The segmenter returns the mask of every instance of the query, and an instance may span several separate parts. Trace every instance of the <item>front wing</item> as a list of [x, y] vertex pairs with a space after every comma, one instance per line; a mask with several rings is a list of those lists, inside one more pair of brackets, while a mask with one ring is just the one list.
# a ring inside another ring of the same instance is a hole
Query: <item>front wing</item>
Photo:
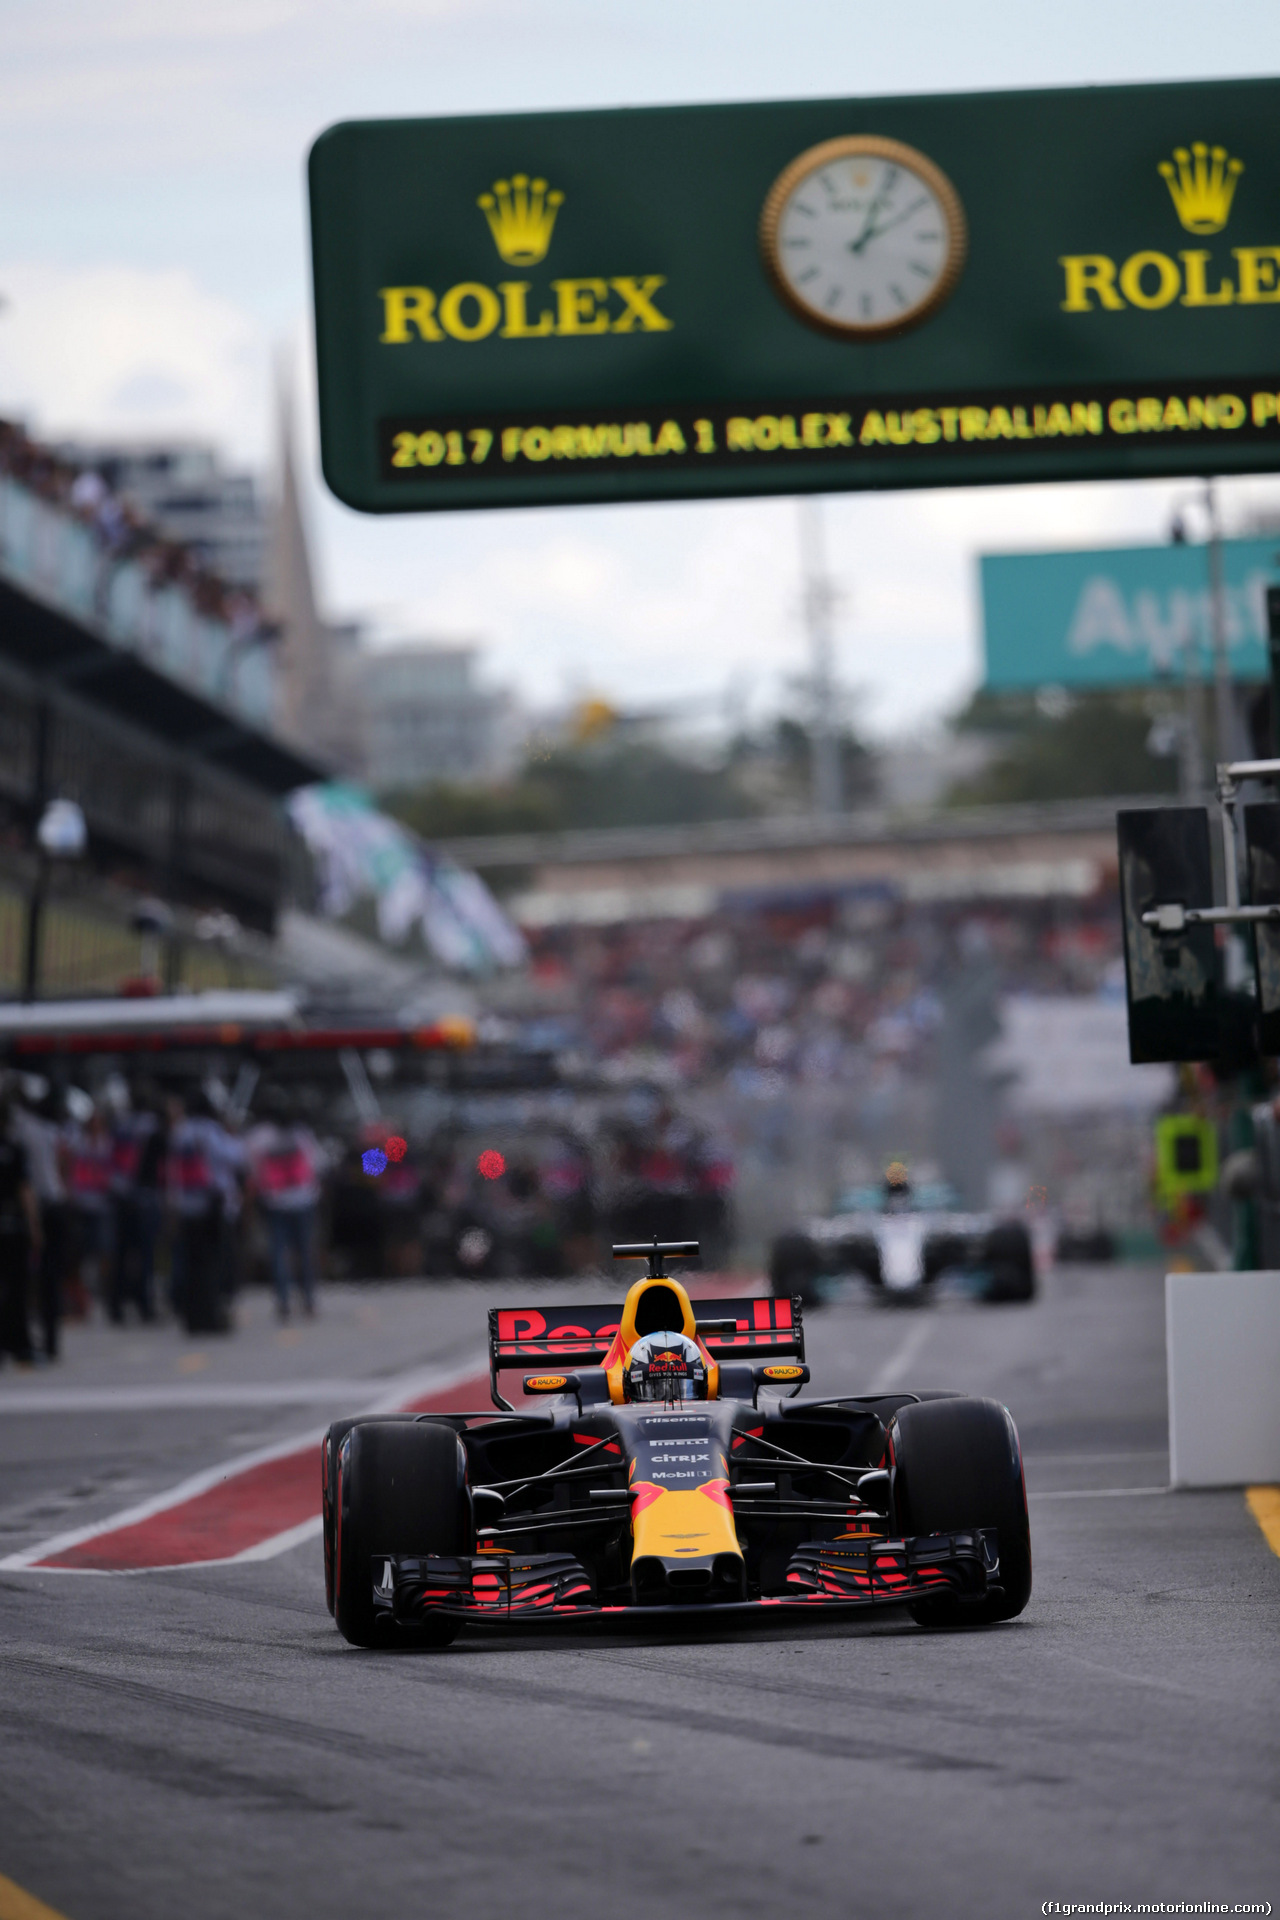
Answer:
[[502, 1625], [514, 1621], [611, 1619], [685, 1613], [748, 1614], [862, 1609], [946, 1597], [977, 1604], [1000, 1591], [996, 1529], [973, 1530], [890, 1540], [810, 1542], [796, 1548], [785, 1575], [786, 1592], [745, 1601], [715, 1602], [691, 1599], [680, 1604], [599, 1604], [589, 1572], [569, 1553], [487, 1553], [458, 1557], [375, 1555], [372, 1566], [375, 1609], [390, 1623], [411, 1628], [441, 1611], [476, 1624]]

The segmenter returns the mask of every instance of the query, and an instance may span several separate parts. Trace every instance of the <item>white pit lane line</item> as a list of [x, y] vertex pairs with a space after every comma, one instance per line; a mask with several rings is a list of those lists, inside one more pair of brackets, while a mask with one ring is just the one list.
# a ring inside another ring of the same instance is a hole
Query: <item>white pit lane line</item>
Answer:
[[342, 1410], [375, 1411], [367, 1406], [368, 1393], [380, 1383], [366, 1379], [242, 1383], [169, 1383], [151, 1386], [117, 1387], [101, 1386], [0, 1389], [0, 1414], [66, 1414], [161, 1411], [178, 1411], [190, 1408], [232, 1410], [328, 1404]]
[[902, 1377], [915, 1365], [931, 1334], [935, 1324], [932, 1319], [921, 1320], [910, 1329], [896, 1350], [889, 1356], [876, 1373], [869, 1393], [890, 1392], [901, 1385]]
[[[183, 1504], [256, 1467], [318, 1447], [327, 1424], [229, 1460], [194, 1475], [141, 1503], [86, 1526], [62, 1532], [0, 1559], [0, 1572], [29, 1572], [78, 1575], [131, 1574], [172, 1571], [178, 1567], [223, 1565], [270, 1559], [321, 1533], [320, 1514], [220, 1559], [176, 1562], [173, 1566], [108, 1569], [53, 1567], [36, 1564], [84, 1543], [136, 1525]], [[360, 1382], [356, 1411], [369, 1415], [399, 1411], [409, 1402], [444, 1392], [484, 1373], [487, 1361], [476, 1357], [469, 1364], [419, 1369], [387, 1380]]]
[[1168, 1495], [1176, 1490], [1170, 1486], [1054, 1490], [1028, 1493], [1028, 1501], [1106, 1498], [1152, 1497]]

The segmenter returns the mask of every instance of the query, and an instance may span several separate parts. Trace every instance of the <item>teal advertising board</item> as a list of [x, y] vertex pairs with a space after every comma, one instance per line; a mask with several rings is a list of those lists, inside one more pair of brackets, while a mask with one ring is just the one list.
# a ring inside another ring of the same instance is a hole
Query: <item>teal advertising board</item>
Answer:
[[[1054, 684], [1076, 687], [1136, 686], [1183, 678], [1189, 665], [1202, 680], [1213, 676], [1209, 549], [1205, 546], [1171, 546], [984, 556], [980, 562], [987, 690], [1001, 692]], [[1268, 674], [1265, 588], [1280, 581], [1280, 540], [1223, 541], [1224, 628], [1232, 677], [1263, 680]]]
[[309, 158], [323, 466], [330, 488], [353, 507], [374, 511], [1268, 470], [1280, 460], [1280, 81], [346, 123], [322, 133]]

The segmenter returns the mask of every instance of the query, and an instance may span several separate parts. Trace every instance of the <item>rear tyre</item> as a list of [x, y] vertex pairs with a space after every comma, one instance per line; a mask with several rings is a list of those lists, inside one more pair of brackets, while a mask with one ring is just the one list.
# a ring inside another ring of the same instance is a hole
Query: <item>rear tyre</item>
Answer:
[[799, 1231], [781, 1234], [774, 1242], [770, 1254], [770, 1280], [773, 1297], [789, 1298], [797, 1294], [806, 1305], [816, 1304], [818, 1299], [816, 1283], [822, 1264], [813, 1239]]
[[438, 1615], [412, 1630], [391, 1628], [378, 1618], [373, 1601], [373, 1559], [376, 1554], [466, 1555], [475, 1549], [465, 1481], [466, 1455], [452, 1428], [431, 1424], [367, 1421], [350, 1424], [337, 1449], [334, 1609], [336, 1623], [348, 1642], [363, 1647], [398, 1645], [447, 1645], [461, 1627], [457, 1617]]
[[993, 1227], [986, 1240], [985, 1259], [991, 1275], [985, 1298], [990, 1302], [1027, 1302], [1035, 1298], [1035, 1268], [1030, 1237], [1025, 1227], [1016, 1221]]
[[913, 1603], [908, 1610], [921, 1625], [983, 1624], [1015, 1617], [1027, 1606], [1033, 1585], [1028, 1515], [1019, 1440], [1012, 1417], [1002, 1405], [990, 1399], [949, 1398], [899, 1408], [890, 1427], [894, 1461], [893, 1486], [896, 1524], [903, 1535], [925, 1535], [980, 1527], [996, 1528], [1002, 1592], [978, 1606], [964, 1606], [952, 1597]]

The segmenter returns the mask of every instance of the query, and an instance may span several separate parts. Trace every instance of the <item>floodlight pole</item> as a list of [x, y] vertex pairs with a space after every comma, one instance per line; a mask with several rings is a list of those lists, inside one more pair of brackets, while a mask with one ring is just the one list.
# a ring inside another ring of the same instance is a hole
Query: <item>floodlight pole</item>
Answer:
[[1273, 754], [1280, 756], [1280, 587], [1272, 585], [1265, 590], [1268, 631], [1268, 646], [1271, 707], [1271, 745]]
[[1208, 539], [1207, 548], [1210, 594], [1210, 621], [1214, 677], [1217, 760], [1221, 764], [1231, 760], [1235, 746], [1236, 727], [1227, 639], [1222, 539], [1215, 485], [1211, 478], [1205, 483], [1205, 504], [1208, 520]]
[[48, 888], [50, 862], [44, 850], [38, 847], [36, 855], [36, 867], [27, 903], [22, 984], [22, 999], [25, 1004], [33, 1002], [37, 999], [39, 981], [42, 929], [46, 896]]
[[833, 646], [830, 620], [836, 596], [826, 571], [820, 499], [812, 495], [800, 499], [800, 535], [805, 619], [810, 643], [810, 679], [812, 807], [815, 813], [829, 815], [841, 812], [843, 803], [838, 732], [834, 714]]
[[40, 838], [39, 826], [48, 800], [51, 722], [49, 701], [42, 697], [36, 707], [34, 770], [32, 801], [33, 840], [35, 856], [35, 868], [27, 904], [22, 977], [22, 1000], [26, 1003], [34, 1002], [38, 996], [44, 911], [50, 872], [49, 855]]
[[1202, 703], [1197, 652], [1198, 641], [1194, 622], [1188, 621], [1184, 650], [1183, 716], [1179, 742], [1179, 796], [1185, 805], [1194, 805], [1200, 801], [1204, 788], [1204, 775], [1202, 751]]

